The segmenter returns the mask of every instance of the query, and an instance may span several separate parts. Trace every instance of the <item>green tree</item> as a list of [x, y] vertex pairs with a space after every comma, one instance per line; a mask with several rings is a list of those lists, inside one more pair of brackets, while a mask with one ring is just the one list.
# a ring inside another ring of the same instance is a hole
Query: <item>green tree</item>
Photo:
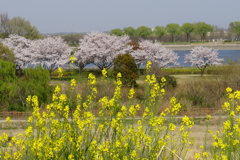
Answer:
[[0, 41], [0, 59], [2, 59], [6, 61], [9, 61], [14, 62], [15, 58], [14, 55], [15, 57], [13, 50], [9, 49], [6, 45], [5, 47]]
[[171, 35], [172, 39], [172, 42], [175, 42], [175, 36], [179, 35], [181, 32], [179, 24], [171, 23], [172, 24], [167, 24], [166, 28], [165, 28], [167, 32]]
[[199, 22], [195, 24], [196, 28], [196, 32], [201, 36], [201, 41], [205, 40], [205, 38], [208, 32], [213, 32], [214, 29], [213, 28], [211, 25], [207, 24], [204, 22]]
[[114, 77], [120, 72], [122, 76], [121, 79], [124, 85], [134, 85], [136, 84], [136, 80], [139, 78], [137, 66], [133, 57], [128, 53], [126, 54], [120, 54], [116, 57], [114, 61], [114, 65], [112, 73]]
[[166, 33], [166, 32], [163, 26], [156, 26], [154, 30], [155, 35], [159, 37], [161, 41], [161, 37], [165, 35]]
[[186, 32], [187, 40], [189, 43], [190, 41], [190, 35], [195, 29], [195, 25], [192, 23], [184, 23], [181, 27], [181, 32], [182, 30], [185, 34]]
[[7, 22], [6, 27], [6, 31], [8, 35], [11, 34], [17, 34], [17, 35], [25, 37], [25, 38], [33, 40], [33, 39], [37, 39], [41, 37], [41, 35], [35, 26], [32, 26], [29, 21], [24, 19], [25, 18], [17, 17], [13, 17], [12, 19]]
[[125, 34], [131, 37], [132, 36], [136, 35], [136, 30], [132, 27], [125, 27], [123, 30], [124, 34]]
[[82, 37], [83, 39], [83, 35], [82, 35], [78, 33], [74, 34], [70, 34], [61, 36], [70, 46], [75, 46], [75, 47], [79, 45], [79, 41]]
[[9, 22], [8, 14], [0, 14], [0, 38], [7, 38], [8, 36], [6, 32], [7, 24], [8, 20]]
[[237, 39], [240, 40], [240, 21], [237, 21], [233, 22], [234, 27], [234, 31], [236, 34]]
[[146, 38], [152, 34], [153, 33], [151, 28], [145, 26], [141, 26], [137, 28], [136, 33], [137, 31], [137, 36], [139, 37]]
[[120, 36], [124, 35], [123, 31], [120, 29], [119, 28], [111, 30], [110, 34], [113, 35]]

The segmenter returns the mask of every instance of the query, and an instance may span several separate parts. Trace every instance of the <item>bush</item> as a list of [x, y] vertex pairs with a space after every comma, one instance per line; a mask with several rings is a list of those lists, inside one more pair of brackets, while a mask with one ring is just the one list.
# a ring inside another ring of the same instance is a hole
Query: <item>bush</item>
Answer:
[[224, 40], [224, 42], [231, 42], [231, 40]]
[[[165, 84], [165, 88], [172, 87], [172, 88], [176, 88], [177, 86], [177, 82], [175, 78], [171, 76], [167, 75], [164, 75], [166, 76], [163, 76], [166, 80]], [[159, 78], [158, 81], [159, 84], [161, 82], [161, 78]]]
[[114, 65], [112, 73], [112, 74], [115, 78], [116, 76], [119, 72], [122, 74], [121, 80], [124, 85], [136, 85], [136, 80], [139, 78], [137, 66], [133, 57], [128, 53], [126, 54], [119, 54], [114, 61]]
[[34, 95], [38, 96], [39, 106], [50, 101], [53, 91], [53, 89], [49, 84], [50, 79], [48, 70], [44, 69], [40, 66], [33, 69], [34, 68], [26, 68], [23, 73], [25, 74], [20, 78], [15, 77], [15, 70], [16, 66], [11, 62], [0, 60], [0, 105], [4, 108], [1, 108], [1, 109], [24, 111], [26, 110], [26, 99], [28, 95], [34, 96], [32, 95]]
[[11, 50], [6, 46], [4, 46], [0, 41], [0, 59], [7, 60], [8, 61], [12, 61], [13, 63], [14, 59], [15, 59], [13, 50]]

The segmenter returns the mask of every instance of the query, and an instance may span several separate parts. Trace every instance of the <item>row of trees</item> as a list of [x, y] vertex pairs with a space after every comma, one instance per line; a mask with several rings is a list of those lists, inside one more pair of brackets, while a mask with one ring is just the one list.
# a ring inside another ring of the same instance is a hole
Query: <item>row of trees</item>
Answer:
[[[147, 40], [143, 40], [136, 42], [130, 40], [129, 36], [125, 35], [121, 36], [110, 35], [105, 33], [95, 32], [91, 32], [78, 41], [80, 41], [78, 50], [74, 54], [76, 61], [74, 62], [79, 68], [80, 74], [85, 66], [91, 63], [95, 64], [100, 70], [107, 69], [113, 66], [113, 62], [116, 57], [120, 54], [130, 53], [130, 54], [134, 59], [139, 69], [140, 65], [146, 65], [147, 61], [151, 61], [153, 65], [159, 68], [165, 67], [169, 65], [178, 65], [177, 61], [179, 57], [176, 53], [171, 50], [161, 46], [161, 44], [156, 41], [153, 44], [152, 41]], [[5, 46], [9, 47], [14, 53], [14, 63], [18, 66], [20, 70], [30, 64], [37, 66], [41, 64], [44, 67], [48, 69], [50, 73], [59, 67], [70, 63], [70, 59], [72, 50], [68, 46], [66, 42], [60, 37], [47, 37], [42, 39], [36, 40], [30, 40], [18, 35], [9, 35], [9, 38], [5, 38], [2, 42], [4, 44], [3, 49], [6, 50]], [[187, 62], [197, 66], [198, 67], [204, 66], [206, 64], [216, 64], [220, 61], [216, 58], [218, 53], [216, 51], [212, 51], [206, 48], [201, 48], [191, 51], [202, 53], [197, 55], [191, 55], [186, 58]], [[9, 54], [9, 56], [5, 54], [1, 54], [1, 58], [11, 57]], [[196, 59], [194, 62], [190, 59]], [[212, 59], [211, 63], [207, 62]], [[206, 69], [206, 65], [202, 70]]]
[[[138, 37], [146, 39], [153, 35], [158, 37], [160, 41], [164, 35], [170, 35], [171, 37], [172, 42], [175, 42], [176, 35], [177, 36], [181, 34], [185, 34], [187, 41], [191, 41], [191, 34], [197, 34], [201, 37], [201, 41], [206, 40], [207, 33], [210, 32], [213, 37], [214, 31], [213, 33], [214, 30], [218, 32], [219, 32], [220, 37], [224, 37], [224, 30], [222, 29], [218, 29], [218, 27], [217, 26], [213, 26], [204, 22], [199, 22], [197, 23], [184, 23], [181, 27], [180, 25], [175, 23], [167, 24], [166, 27], [161, 26], [157, 26], [153, 29], [150, 28], [145, 26], [138, 27], [136, 30], [132, 27], [127, 27], [121, 30], [119, 28], [111, 30], [111, 34], [119, 36], [123, 35], [127, 35], [131, 37]], [[231, 33], [236, 35], [236, 38], [240, 39], [240, 22], [236, 21], [230, 23], [229, 28], [231, 28]]]

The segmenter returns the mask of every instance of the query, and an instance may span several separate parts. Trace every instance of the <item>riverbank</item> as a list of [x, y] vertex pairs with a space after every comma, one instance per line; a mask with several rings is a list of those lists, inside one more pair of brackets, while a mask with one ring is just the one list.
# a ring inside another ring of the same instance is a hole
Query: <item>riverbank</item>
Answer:
[[240, 44], [225, 44], [211, 43], [197, 44], [191, 43], [193, 44], [185, 45], [161, 45], [164, 47], [174, 50], [191, 50], [195, 47], [198, 46], [202, 46], [214, 49], [221, 50], [240, 50]]

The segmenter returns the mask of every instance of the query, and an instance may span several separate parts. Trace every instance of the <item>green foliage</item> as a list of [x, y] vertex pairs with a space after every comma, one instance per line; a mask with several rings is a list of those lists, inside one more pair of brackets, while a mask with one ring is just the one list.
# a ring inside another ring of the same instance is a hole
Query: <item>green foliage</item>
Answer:
[[205, 40], [205, 38], [207, 34], [207, 32], [212, 32], [213, 31], [213, 27], [211, 25], [207, 24], [204, 22], [199, 22], [195, 24], [196, 28], [196, 32], [201, 36], [201, 40]]
[[112, 74], [115, 78], [116, 76], [119, 72], [122, 74], [121, 81], [122, 81], [124, 85], [135, 85], [136, 83], [136, 81], [139, 77], [138, 73], [137, 66], [133, 57], [128, 53], [126, 54], [119, 54], [114, 61], [114, 65], [112, 73]]
[[[40, 66], [39, 66], [35, 68], [26, 68], [24, 71], [24, 75], [22, 79], [19, 79], [19, 86], [21, 86], [20, 91], [22, 94], [23, 95], [27, 97], [27, 95], [34, 95], [38, 96], [40, 104], [38, 105], [48, 102], [49, 96], [52, 94], [51, 89], [49, 86], [49, 80], [50, 82], [49, 74], [48, 70], [44, 69]], [[24, 99], [26, 99], [25, 97]]]
[[125, 27], [123, 30], [124, 34], [128, 35], [129, 36], [134, 36], [136, 34], [136, 30], [132, 27]]
[[41, 35], [35, 26], [32, 26], [29, 21], [24, 19], [25, 18], [18, 17], [14, 17], [9, 21], [7, 23], [7, 29], [6, 27], [7, 34], [16, 34], [20, 36], [24, 36], [25, 38], [33, 40], [33, 39], [37, 39], [41, 38]]
[[1, 106], [6, 103], [9, 103], [10, 101], [10, 97], [14, 94], [15, 90], [17, 77], [15, 75], [15, 71], [16, 67], [14, 63], [7, 61], [2, 60], [4, 59], [0, 59], [0, 106]]
[[12, 61], [12, 63], [15, 59], [13, 50], [9, 49], [6, 45], [5, 47], [0, 41], [0, 59], [7, 60], [8, 61]]
[[190, 35], [195, 29], [195, 25], [191, 23], [184, 23], [181, 27], [181, 32], [182, 30], [185, 34], [186, 32], [187, 38], [187, 40], [190, 41]]
[[5, 110], [3, 109], [11, 110], [26, 111], [26, 99], [28, 95], [34, 96], [32, 95], [34, 95], [38, 96], [39, 106], [50, 101], [53, 90], [53, 89], [49, 84], [50, 79], [48, 70], [44, 69], [40, 66], [37, 67], [33, 69], [34, 68], [28, 68], [24, 70], [24, 76], [18, 79], [15, 75], [15, 70], [16, 66], [11, 62], [0, 60], [0, 69], [1, 67], [0, 74], [0, 104], [3, 108], [0, 109]]
[[12, 62], [6, 61], [2, 59], [0, 59], [0, 77], [2, 81], [7, 82], [11, 82], [16, 79], [15, 73], [16, 67], [16, 65]]
[[167, 24], [166, 28], [165, 28], [168, 33], [172, 35], [172, 42], [175, 42], [175, 36], [180, 34], [181, 32], [179, 24], [171, 23], [172, 24]]
[[159, 27], [161, 26], [156, 26], [154, 30], [154, 34], [160, 38], [161, 40], [161, 37], [165, 35], [166, 33], [166, 32], [163, 26]]
[[236, 21], [233, 23], [234, 27], [234, 31], [237, 35], [239, 41], [240, 35], [240, 21]]
[[137, 28], [136, 33], [137, 31], [137, 36], [139, 37], [146, 38], [152, 34], [152, 29], [148, 27], [142, 26], [141, 26]]
[[113, 35], [120, 36], [124, 35], [123, 31], [120, 29], [119, 28], [111, 30], [110, 34]]
[[77, 33], [78, 34], [71, 34], [60, 36], [71, 46], [78, 47], [79, 45], [79, 38], [80, 40], [83, 36], [82, 35]]

